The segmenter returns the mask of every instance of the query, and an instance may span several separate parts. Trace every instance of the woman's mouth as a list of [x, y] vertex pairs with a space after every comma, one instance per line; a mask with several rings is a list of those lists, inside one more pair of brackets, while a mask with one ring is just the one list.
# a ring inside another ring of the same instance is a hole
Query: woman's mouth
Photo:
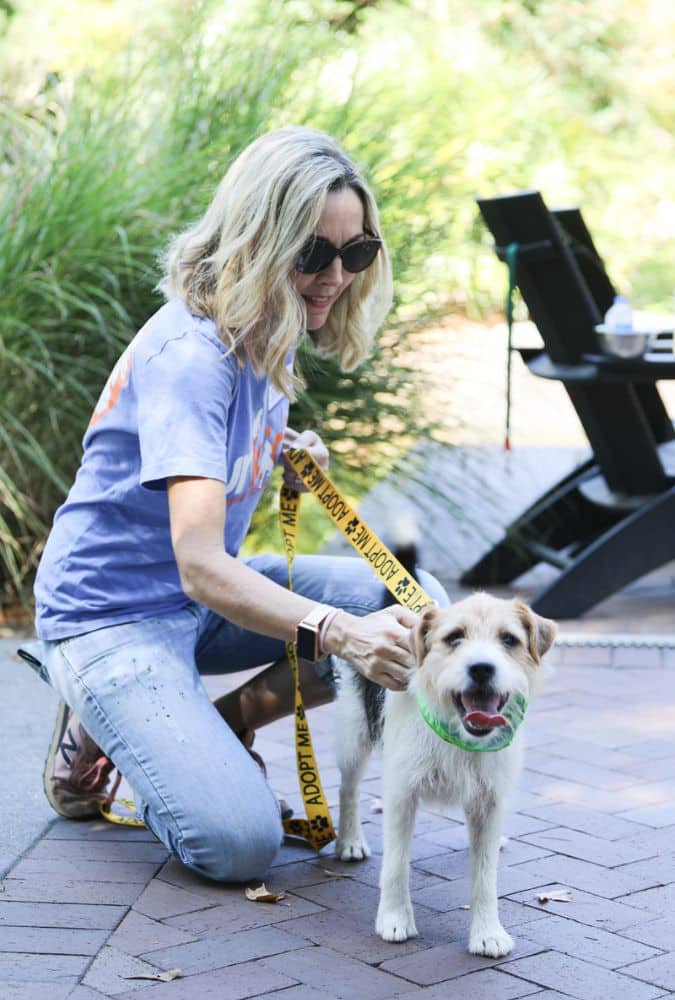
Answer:
[[306, 296], [306, 302], [311, 308], [318, 309], [324, 309], [330, 306], [332, 300], [332, 296]]

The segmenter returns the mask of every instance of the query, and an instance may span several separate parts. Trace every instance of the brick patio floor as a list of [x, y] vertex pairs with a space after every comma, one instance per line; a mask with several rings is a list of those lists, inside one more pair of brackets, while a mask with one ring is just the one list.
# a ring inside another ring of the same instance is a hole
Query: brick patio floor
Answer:
[[[0, 882], [0, 1000], [93, 1000], [104, 997], [162, 1000], [261, 998], [462, 997], [472, 1000], [518, 998], [600, 1000], [643, 1000], [675, 994], [675, 648], [644, 645], [560, 645], [548, 659], [556, 669], [543, 694], [528, 710], [526, 768], [512, 805], [499, 872], [500, 916], [517, 943], [512, 955], [496, 961], [471, 957], [466, 950], [469, 882], [466, 838], [460, 812], [425, 809], [418, 816], [413, 856], [413, 889], [419, 938], [399, 945], [383, 943], [374, 933], [380, 851], [379, 760], [375, 757], [363, 786], [363, 812], [373, 858], [353, 866], [336, 862], [329, 847], [319, 856], [300, 845], [284, 845], [265, 884], [286, 896], [276, 904], [249, 903], [241, 887], [219, 886], [196, 877], [173, 860], [148, 832], [95, 823], [53, 822]], [[447, 507], [439, 513], [441, 530], [422, 546], [422, 563], [447, 582], [471, 562], [477, 539], [483, 549], [486, 524], [497, 528], [542, 487], [539, 478], [562, 474], [551, 462], [577, 462], [586, 442], [560, 384], [533, 378], [515, 356], [513, 429], [516, 453], [493, 448], [486, 460], [482, 443], [501, 440], [505, 328], [491, 330], [488, 355], [484, 328], [462, 324], [439, 332], [429, 361], [443, 376], [431, 405], [440, 415], [448, 409], [448, 359], [452, 366], [452, 396], [457, 414], [471, 414], [462, 434], [482, 448], [443, 455], [440, 489], [461, 505], [467, 489], [472, 511], [477, 497], [469, 472], [490, 469], [490, 487], [476, 521], [456, 531]], [[561, 623], [565, 633], [593, 639], [598, 634], [675, 635], [674, 566], [603, 603], [582, 621]], [[256, 745], [267, 761], [271, 784], [298, 808], [291, 723], [286, 720], [259, 732]], [[333, 713], [330, 705], [311, 714], [312, 731], [324, 784], [334, 804], [338, 779], [333, 760]], [[551, 889], [569, 890], [570, 902], [538, 903], [538, 894]], [[40, 721], [53, 693], [26, 686], [30, 699], [44, 698]], [[5, 752], [20, 739], [20, 724], [5, 729]], [[166, 983], [144, 978], [173, 968], [182, 976]], [[572, 454], [555, 457], [549, 441], [565, 442]], [[433, 503], [440, 483], [433, 481], [426, 517], [435, 522]], [[226, 679], [208, 679], [212, 694], [225, 689]], [[669, 409], [675, 405], [675, 387], [663, 385]], [[383, 504], [378, 495], [374, 523], [378, 528]], [[41, 829], [42, 812], [31, 820]], [[462, 589], [448, 586], [454, 599]]]
[[[528, 709], [526, 766], [509, 818], [499, 871], [500, 917], [517, 942], [513, 954], [500, 960], [479, 959], [466, 952], [469, 883], [466, 835], [459, 811], [426, 807], [417, 820], [412, 879], [419, 938], [400, 944], [383, 943], [373, 932], [381, 838], [379, 759], [374, 759], [363, 786], [364, 816], [373, 857], [353, 866], [336, 862], [329, 847], [318, 856], [300, 844], [285, 843], [265, 884], [286, 896], [274, 904], [249, 903], [241, 886], [209, 884], [173, 861], [149, 833], [104, 824], [56, 821], [8, 873], [0, 890], [0, 997], [21, 1000], [93, 1000], [98, 997], [162, 1000], [262, 997], [296, 1000], [313, 997], [455, 997], [496, 1000], [518, 997], [647, 1000], [675, 993], [675, 648], [560, 645], [548, 659], [556, 667], [543, 695]], [[259, 732], [257, 746], [266, 759], [272, 786], [298, 806], [290, 721], [282, 721]], [[332, 803], [336, 802], [338, 777], [332, 755], [333, 709], [331, 705], [313, 712], [311, 722], [322, 777]], [[644, 630], [644, 607], [622, 596], [614, 632], [631, 631], [631, 612]], [[570, 901], [539, 903], [539, 893], [567, 889]], [[177, 968], [181, 977], [164, 983], [146, 977]], [[222, 691], [223, 678], [209, 680]]]

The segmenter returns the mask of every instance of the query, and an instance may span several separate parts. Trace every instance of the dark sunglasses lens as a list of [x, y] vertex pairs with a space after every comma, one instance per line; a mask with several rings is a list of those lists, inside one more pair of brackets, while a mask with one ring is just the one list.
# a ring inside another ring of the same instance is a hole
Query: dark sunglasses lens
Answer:
[[376, 239], [366, 239], [354, 243], [344, 248], [341, 254], [344, 268], [351, 273], [358, 273], [364, 270], [372, 264], [376, 257], [381, 245], [381, 241]]
[[299, 254], [296, 264], [296, 269], [302, 273], [311, 274], [317, 273], [329, 265], [335, 256], [337, 252], [330, 242], [319, 237], [315, 237], [307, 242]]

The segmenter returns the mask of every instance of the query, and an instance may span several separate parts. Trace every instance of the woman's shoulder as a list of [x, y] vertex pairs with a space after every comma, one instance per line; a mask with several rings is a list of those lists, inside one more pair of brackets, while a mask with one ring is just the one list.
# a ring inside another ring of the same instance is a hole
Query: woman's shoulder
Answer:
[[154, 313], [134, 338], [134, 348], [141, 360], [148, 361], [167, 351], [195, 357], [200, 356], [227, 361], [227, 351], [218, 333], [215, 323], [209, 318], [193, 314], [181, 299], [175, 298], [168, 301]]

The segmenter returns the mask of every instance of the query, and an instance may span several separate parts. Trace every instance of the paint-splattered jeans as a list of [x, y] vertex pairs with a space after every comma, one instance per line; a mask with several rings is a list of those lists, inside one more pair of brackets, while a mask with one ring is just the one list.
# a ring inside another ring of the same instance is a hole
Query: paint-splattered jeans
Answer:
[[[283, 642], [245, 631], [196, 603], [170, 615], [105, 628], [57, 642], [45, 643], [47, 671], [51, 682], [134, 789], [138, 808], [149, 829], [184, 863], [206, 877], [224, 881], [244, 881], [264, 875], [279, 848], [282, 836], [278, 803], [256, 764], [213, 706], [200, 680], [200, 674], [227, 673], [264, 665], [284, 656]], [[314, 599], [361, 615], [378, 609], [382, 604], [384, 589], [366, 563], [357, 557], [299, 556], [294, 567], [294, 590]], [[254, 568], [285, 586], [287, 569], [284, 558], [276, 556], [257, 556], [248, 561]], [[421, 574], [420, 583], [441, 606], [449, 603], [444, 591], [429, 574]]]

